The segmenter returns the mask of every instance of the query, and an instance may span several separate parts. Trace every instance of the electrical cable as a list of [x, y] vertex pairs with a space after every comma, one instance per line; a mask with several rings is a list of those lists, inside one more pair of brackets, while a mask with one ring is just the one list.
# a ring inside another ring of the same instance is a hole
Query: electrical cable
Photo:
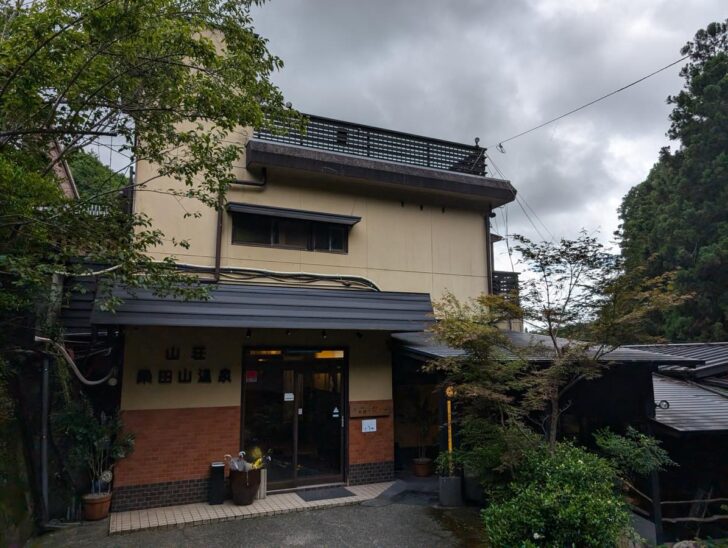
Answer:
[[[547, 239], [541, 232], [532, 219], [528, 212], [524, 207], [516, 192], [512, 190], [512, 193], [516, 203], [517, 203], [523, 212], [527, 219], [538, 235], [540, 239], [546, 241]], [[493, 160], [491, 156], [486, 153], [486, 157], [489, 159], [491, 164], [496, 171], [502, 179], [506, 179], [503, 173], [497, 165]]]
[[645, 76], [642, 77], [622, 87], [558, 116], [527, 130], [521, 132], [501, 141], [489, 146], [496, 147], [500, 152], [504, 153], [503, 144], [521, 137], [582, 110], [627, 89], [642, 82], [647, 79], [660, 73], [689, 58], [689, 54], [662, 67]]
[[51, 339], [43, 337], [36, 336], [34, 341], [50, 344], [56, 348], [71, 368], [78, 379], [85, 385], [92, 386], [103, 384], [116, 374], [116, 368], [112, 367], [108, 374], [101, 379], [92, 381], [85, 378], [78, 368], [73, 359], [67, 351], [64, 346]]

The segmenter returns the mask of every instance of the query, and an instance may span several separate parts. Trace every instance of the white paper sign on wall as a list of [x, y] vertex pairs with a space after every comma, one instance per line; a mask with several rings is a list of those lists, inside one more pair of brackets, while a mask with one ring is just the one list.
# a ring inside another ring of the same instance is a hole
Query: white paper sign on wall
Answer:
[[377, 420], [375, 419], [365, 419], [363, 420], [362, 421], [362, 432], [376, 432], [377, 430]]
[[294, 401], [294, 394], [292, 393], [284, 393], [284, 401], [288, 402], [289, 401]]

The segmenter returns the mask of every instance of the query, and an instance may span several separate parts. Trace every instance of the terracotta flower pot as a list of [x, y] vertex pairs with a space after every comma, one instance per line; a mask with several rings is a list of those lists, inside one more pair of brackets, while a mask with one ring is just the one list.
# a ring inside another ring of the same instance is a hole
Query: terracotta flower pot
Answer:
[[82, 496], [84, 512], [84, 518], [89, 521], [95, 521], [103, 519], [107, 517], [109, 513], [112, 496], [111, 492], [106, 493], [92, 494], [87, 494]]
[[432, 459], [424, 457], [426, 458], [417, 458], [413, 459], [413, 472], [415, 476], [420, 477], [427, 477], [433, 474], [433, 463]]

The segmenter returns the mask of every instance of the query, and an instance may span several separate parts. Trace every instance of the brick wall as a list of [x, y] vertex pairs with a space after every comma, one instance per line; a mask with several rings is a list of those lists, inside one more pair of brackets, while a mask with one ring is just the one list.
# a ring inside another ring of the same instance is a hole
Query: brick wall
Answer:
[[115, 468], [114, 488], [206, 479], [209, 475], [210, 462], [222, 461], [225, 454], [236, 454], [239, 450], [240, 407], [205, 407], [203, 408], [139, 410], [122, 411], [124, 429], [135, 434], [135, 450], [130, 456], [119, 462]]
[[[347, 477], [350, 485], [364, 484], [392, 480], [394, 473], [394, 441], [393, 416], [371, 417], [377, 421], [377, 432], [362, 432], [362, 421], [367, 418], [349, 418], [349, 432], [348, 449], [349, 465]], [[389, 408], [392, 409], [391, 400], [363, 403], [387, 403]]]
[[[394, 458], [394, 443], [393, 416], [373, 417], [377, 422], [377, 431], [364, 433], [362, 429], [362, 418], [349, 418], [349, 433], [348, 450], [349, 464], [354, 465], [371, 463], [392, 462]], [[391, 401], [389, 401], [389, 407], [391, 410]]]

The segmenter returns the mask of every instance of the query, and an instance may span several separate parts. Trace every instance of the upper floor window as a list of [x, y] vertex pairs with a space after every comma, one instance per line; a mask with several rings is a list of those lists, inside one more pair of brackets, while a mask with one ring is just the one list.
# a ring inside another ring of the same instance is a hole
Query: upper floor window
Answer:
[[361, 219], [356, 217], [251, 205], [247, 204], [228, 204], [228, 210], [232, 212], [233, 220], [232, 243], [237, 244], [266, 246], [290, 249], [344, 253], [348, 252], [348, 235], [350, 227]]

